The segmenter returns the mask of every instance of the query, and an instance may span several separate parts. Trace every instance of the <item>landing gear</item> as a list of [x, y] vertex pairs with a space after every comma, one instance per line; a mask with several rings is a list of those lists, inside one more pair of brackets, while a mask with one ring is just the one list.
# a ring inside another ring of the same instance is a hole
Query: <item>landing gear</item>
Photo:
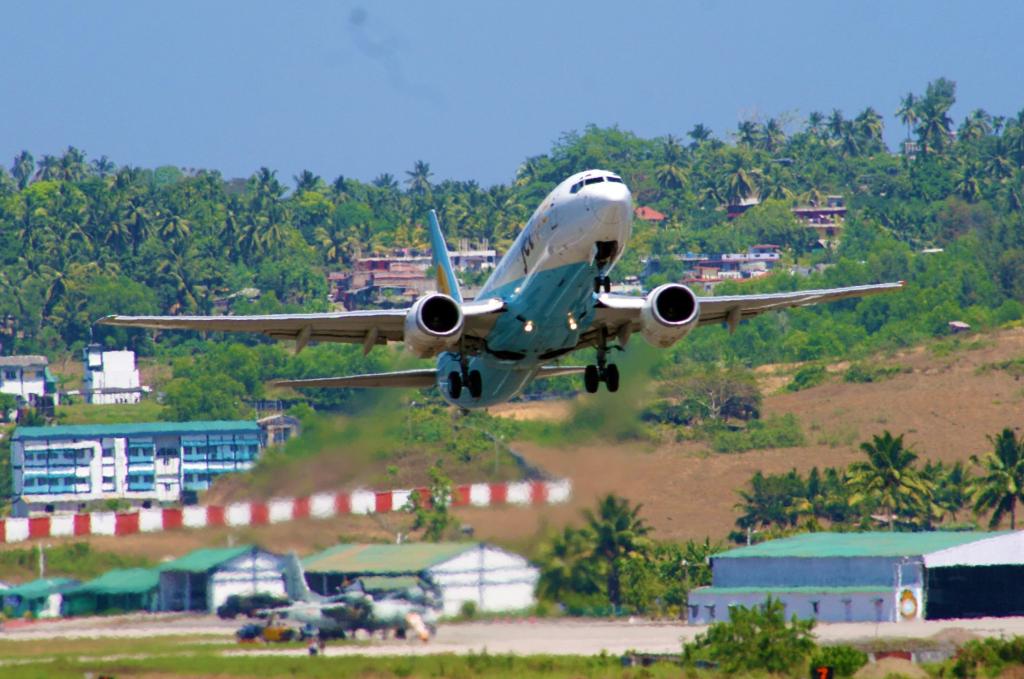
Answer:
[[463, 386], [462, 378], [458, 372], [451, 371], [448, 377], [448, 387], [449, 395], [453, 400], [457, 400], [460, 398]]
[[597, 363], [586, 366], [584, 373], [584, 385], [587, 393], [596, 393], [599, 387], [599, 383], [603, 381], [610, 393], [616, 392], [619, 387], [620, 378], [617, 365], [607, 363], [607, 336], [602, 328], [597, 349]]
[[481, 373], [477, 370], [473, 370], [468, 373], [468, 379], [467, 386], [473, 399], [479, 399], [482, 394], [482, 380]]
[[603, 291], [610, 294], [611, 288], [610, 276], [597, 276], [594, 280], [594, 293], [598, 294]]
[[452, 400], [458, 400], [460, 397], [464, 388], [468, 390], [471, 397], [478, 400], [482, 394], [482, 378], [481, 373], [477, 370], [468, 370], [468, 366], [464, 365], [461, 372], [455, 371], [450, 372], [448, 378], [448, 389], [449, 395]]

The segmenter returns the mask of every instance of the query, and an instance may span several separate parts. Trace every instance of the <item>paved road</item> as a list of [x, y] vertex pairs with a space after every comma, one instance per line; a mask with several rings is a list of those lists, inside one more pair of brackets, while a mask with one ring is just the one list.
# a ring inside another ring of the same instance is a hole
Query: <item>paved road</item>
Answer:
[[[692, 639], [706, 627], [644, 621], [615, 621], [544, 620], [536, 621], [452, 624], [441, 626], [436, 637], [428, 644], [412, 641], [376, 641], [354, 645], [335, 642], [328, 647], [328, 655], [410, 655], [414, 654], [487, 652], [492, 653], [589, 655], [601, 653], [620, 654], [630, 650], [654, 653], [678, 652], [682, 643]], [[133, 638], [172, 635], [204, 635], [213, 640], [229, 640], [241, 622], [222, 621], [212, 616], [187, 616], [179, 614], [125, 616], [46, 622], [0, 632], [0, 639], [17, 640], [114, 637]], [[926, 638], [955, 628], [980, 636], [1024, 635], [1024, 618], [989, 619], [875, 624], [865, 623], [821, 624], [814, 630], [819, 639], [826, 642], [846, 642], [876, 638]], [[230, 653], [244, 654], [275, 653], [302, 655], [303, 649], [247, 648]]]

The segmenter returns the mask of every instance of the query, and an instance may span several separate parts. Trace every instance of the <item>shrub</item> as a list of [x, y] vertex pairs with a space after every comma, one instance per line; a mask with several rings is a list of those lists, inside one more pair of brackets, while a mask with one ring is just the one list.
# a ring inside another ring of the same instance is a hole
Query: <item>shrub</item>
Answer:
[[1008, 639], [989, 638], [970, 641], [960, 648], [952, 662], [951, 672], [954, 677], [965, 679], [980, 676], [997, 676], [1006, 666], [1024, 664], [1024, 637], [1016, 636]]
[[835, 676], [842, 677], [850, 677], [869, 661], [867, 654], [855, 648], [845, 645], [831, 646], [820, 647], [812, 654], [810, 662], [811, 667], [829, 666], [834, 669]]
[[474, 619], [477, 614], [477, 606], [475, 601], [469, 600], [463, 602], [460, 608], [460, 617], [467, 619]]
[[878, 382], [892, 377], [906, 370], [899, 366], [878, 366], [874, 367], [861, 363], [854, 363], [844, 372], [843, 377], [844, 381], [848, 383], [867, 383]]
[[827, 377], [827, 372], [823, 366], [812, 365], [800, 368], [794, 375], [791, 382], [785, 386], [786, 391], [795, 392], [812, 387], [824, 382]]
[[814, 620], [800, 620], [794, 615], [787, 624], [782, 601], [769, 597], [764, 605], [751, 607], [735, 606], [730, 609], [730, 621], [713, 624], [706, 633], [697, 636], [693, 643], [683, 645], [684, 661], [691, 664], [704, 660], [718, 663], [720, 669], [727, 674], [746, 672], [791, 674], [804, 667], [808, 657], [815, 648], [812, 632]]
[[745, 429], [735, 431], [723, 428], [715, 429], [711, 439], [712, 448], [717, 452], [725, 453], [740, 452], [753, 449], [781, 448], [799, 446], [805, 444], [805, 437], [798, 419], [792, 413], [750, 422]]

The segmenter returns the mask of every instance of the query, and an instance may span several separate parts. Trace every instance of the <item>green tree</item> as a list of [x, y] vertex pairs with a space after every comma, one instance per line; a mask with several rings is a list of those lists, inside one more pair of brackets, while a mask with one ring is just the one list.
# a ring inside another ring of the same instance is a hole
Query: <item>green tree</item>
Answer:
[[926, 515], [930, 515], [932, 500], [932, 488], [914, 466], [918, 456], [903, 445], [903, 435], [895, 437], [887, 430], [880, 436], [873, 436], [872, 441], [862, 443], [860, 447], [868, 458], [867, 462], [857, 462], [850, 465], [849, 483], [853, 493], [850, 500], [854, 505], [870, 503], [880, 508], [887, 519], [889, 530], [894, 530], [895, 515], [900, 512], [916, 516], [927, 509]]
[[537, 587], [537, 593], [540, 598], [552, 601], [562, 601], [575, 595], [590, 596], [600, 593], [601, 587], [601, 573], [592, 557], [594, 549], [593, 534], [586, 529], [579, 529], [567, 526], [562, 531], [552, 536], [540, 547], [538, 561], [540, 572]]
[[1017, 503], [1024, 499], [1024, 443], [1018, 441], [1014, 432], [1007, 427], [996, 438], [988, 437], [994, 449], [980, 457], [973, 454], [970, 458], [973, 464], [980, 468], [980, 474], [971, 485], [971, 496], [975, 512], [980, 513], [988, 511], [993, 512], [988, 527], [996, 528], [1008, 513], [1011, 530], [1015, 529], [1015, 516]]
[[426, 498], [416, 491], [411, 494], [405, 509], [415, 517], [411, 527], [413, 531], [422, 530], [423, 539], [432, 542], [441, 541], [453, 526], [458, 525], [455, 518], [449, 511], [453, 486], [452, 480], [446, 475], [440, 465], [435, 464], [428, 470], [430, 481]]
[[589, 530], [593, 536], [595, 557], [603, 563], [606, 575], [606, 590], [610, 603], [617, 609], [621, 603], [620, 579], [621, 559], [637, 554], [645, 555], [650, 546], [648, 535], [651, 529], [639, 515], [641, 505], [631, 506], [627, 499], [610, 494], [599, 500], [596, 513], [586, 509], [584, 514]]
[[769, 597], [763, 605], [750, 607], [734, 606], [729, 608], [729, 621], [713, 623], [708, 631], [697, 636], [694, 642], [683, 646], [684, 659], [692, 662], [699, 659], [715, 661], [725, 674], [749, 673], [762, 673], [793, 674], [804, 668], [807, 659], [815, 648], [812, 631], [814, 626], [814, 620], [801, 620], [794, 614], [788, 624], [785, 617], [785, 606], [780, 600]]

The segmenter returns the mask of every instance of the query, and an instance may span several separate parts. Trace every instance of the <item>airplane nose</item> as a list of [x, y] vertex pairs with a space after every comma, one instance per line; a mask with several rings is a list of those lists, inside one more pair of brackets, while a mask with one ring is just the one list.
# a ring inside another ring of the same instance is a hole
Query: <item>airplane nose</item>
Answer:
[[629, 220], [632, 208], [631, 195], [625, 185], [620, 183], [607, 182], [600, 185], [599, 189], [591, 194], [593, 210], [599, 221], [606, 223], [623, 223]]

